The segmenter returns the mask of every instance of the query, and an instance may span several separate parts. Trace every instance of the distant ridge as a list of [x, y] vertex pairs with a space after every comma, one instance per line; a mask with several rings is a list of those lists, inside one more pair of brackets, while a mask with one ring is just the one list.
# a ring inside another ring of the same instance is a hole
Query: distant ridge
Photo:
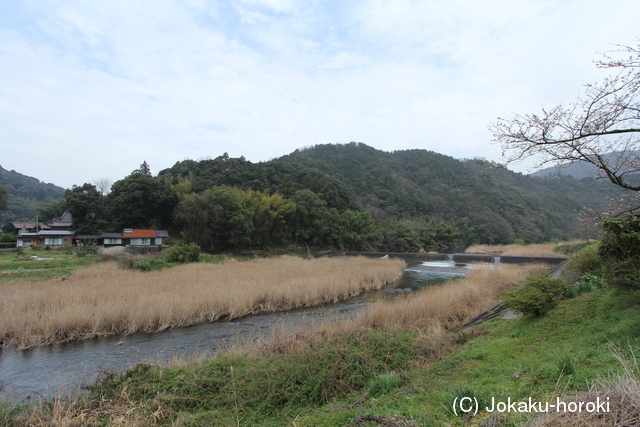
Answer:
[[36, 207], [41, 207], [54, 200], [64, 197], [65, 189], [50, 183], [45, 183], [36, 178], [22, 174], [14, 170], [7, 170], [0, 166], [0, 185], [7, 189], [9, 196], [7, 209], [0, 216], [0, 227], [8, 222], [13, 221], [35, 220], [36, 212]]
[[[578, 162], [570, 163], [565, 163], [559, 166], [544, 168], [530, 174], [528, 176], [537, 177], [543, 177], [561, 175], [570, 176], [578, 179], [589, 178], [596, 178], [598, 175], [598, 168], [592, 164], [582, 161]], [[614, 152], [602, 156], [606, 159], [614, 156], [618, 156], [620, 152]], [[629, 152], [633, 154], [633, 151]]]

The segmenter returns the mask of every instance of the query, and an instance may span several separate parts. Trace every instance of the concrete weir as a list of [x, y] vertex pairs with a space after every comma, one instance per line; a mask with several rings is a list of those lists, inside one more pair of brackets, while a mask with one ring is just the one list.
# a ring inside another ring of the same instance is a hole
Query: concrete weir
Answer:
[[362, 252], [348, 251], [339, 253], [327, 253], [323, 255], [332, 256], [340, 255], [355, 256], [365, 256], [375, 258], [380, 258], [386, 255], [395, 258], [400, 258], [407, 261], [439, 261], [450, 260], [454, 262], [463, 264], [477, 262], [498, 262], [508, 264], [542, 263], [554, 266], [558, 265], [567, 260], [567, 258], [561, 257], [534, 257], [512, 256], [501, 256], [489, 254], [442, 254], [424, 253]]

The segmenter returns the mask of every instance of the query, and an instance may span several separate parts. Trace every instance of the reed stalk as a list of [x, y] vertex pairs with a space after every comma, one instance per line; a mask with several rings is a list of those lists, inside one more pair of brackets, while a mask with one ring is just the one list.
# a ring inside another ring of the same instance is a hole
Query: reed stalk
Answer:
[[378, 289], [400, 277], [405, 263], [399, 259], [377, 260], [358, 257], [307, 259], [287, 256], [279, 258], [217, 264], [191, 264], [158, 271], [142, 272], [121, 269], [114, 263], [101, 263], [77, 271], [71, 279], [63, 281], [15, 282], [0, 286], [0, 341], [21, 348], [121, 334], [148, 333], [179, 327], [240, 317], [251, 314], [280, 311], [340, 301], [368, 290]]

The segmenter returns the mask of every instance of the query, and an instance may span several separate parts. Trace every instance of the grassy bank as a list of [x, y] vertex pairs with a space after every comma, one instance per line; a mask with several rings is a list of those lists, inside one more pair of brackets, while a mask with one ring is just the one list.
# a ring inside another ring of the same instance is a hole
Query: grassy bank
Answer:
[[100, 261], [102, 257], [91, 254], [87, 254], [80, 257], [76, 256], [70, 248], [58, 250], [30, 249], [16, 250], [0, 250], [0, 286], [7, 283], [19, 280], [26, 280], [30, 281], [43, 280], [70, 275], [78, 268], [88, 266]]
[[[53, 419], [60, 425], [82, 424], [91, 425], [266, 425], [347, 426], [357, 417], [371, 412], [390, 418], [397, 413], [407, 420], [423, 410], [423, 415], [440, 408], [442, 395], [448, 381], [455, 383], [462, 379], [450, 377], [460, 362], [442, 362], [457, 357], [455, 352], [477, 339], [475, 333], [450, 333], [454, 328], [483, 309], [482, 304], [474, 299], [479, 295], [464, 282], [475, 282], [489, 293], [508, 287], [532, 271], [511, 266], [506, 269], [478, 269], [471, 279], [455, 281], [418, 293], [413, 297], [397, 298], [393, 301], [379, 302], [383, 306], [395, 306], [397, 316], [404, 314], [398, 323], [375, 327], [370, 324], [371, 314], [365, 314], [351, 322], [340, 322], [319, 330], [283, 337], [248, 351], [241, 351], [183, 367], [162, 367], [141, 365], [126, 373], [108, 375], [86, 396], [74, 402], [56, 401], [44, 410], [20, 414], [17, 409], [11, 415], [19, 426], [20, 416], [35, 425], [49, 425]], [[416, 305], [433, 303], [426, 313], [408, 309], [407, 304], [415, 298]], [[424, 382], [425, 373], [443, 381], [436, 387]], [[406, 395], [412, 395], [411, 405], [419, 401], [423, 406], [407, 406]], [[399, 401], [388, 407], [383, 403], [389, 399]], [[493, 304], [494, 300], [485, 300], [486, 308]], [[445, 310], [432, 310], [439, 305], [445, 305]]]
[[114, 262], [99, 263], [79, 270], [68, 280], [8, 283], [0, 287], [0, 341], [24, 348], [53, 343], [86, 339], [123, 333], [128, 334], [154, 332], [173, 327], [190, 325], [262, 312], [271, 312], [338, 301], [371, 289], [378, 289], [400, 277], [404, 262], [399, 260], [375, 260], [363, 258], [329, 258], [309, 260], [289, 256], [271, 259], [261, 259], [242, 263], [226, 262], [219, 264], [188, 264], [158, 271], [142, 272], [122, 269]]
[[[259, 426], [301, 426], [318, 427], [383, 425], [373, 421], [356, 423], [357, 418], [384, 420], [397, 426], [516, 426], [532, 422], [542, 414], [512, 413], [491, 413], [482, 408], [476, 416], [456, 416], [451, 406], [456, 398], [476, 397], [484, 409], [494, 398], [500, 401], [532, 399], [543, 402], [586, 400], [598, 395], [613, 398], [611, 408], [629, 412], [629, 396], [624, 387], [637, 387], [637, 366], [619, 380], [614, 376], [623, 370], [611, 348], [617, 345], [626, 359], [632, 359], [631, 349], [638, 349], [640, 330], [640, 305], [627, 294], [603, 288], [563, 302], [554, 310], [541, 318], [524, 317], [509, 321], [495, 321], [464, 332], [432, 336], [417, 330], [382, 331], [378, 329], [325, 336], [322, 340], [311, 339], [293, 349], [285, 346], [271, 346], [258, 353], [222, 357], [181, 368], [161, 368], [142, 364], [125, 374], [108, 376], [83, 399], [75, 402], [57, 402], [48, 409], [30, 415], [13, 413], [14, 421], [27, 416], [34, 425], [49, 425], [56, 418], [61, 426], [84, 422], [88, 425]], [[573, 426], [614, 425], [619, 413], [601, 416], [558, 414], [555, 419], [535, 421], [537, 425]]]

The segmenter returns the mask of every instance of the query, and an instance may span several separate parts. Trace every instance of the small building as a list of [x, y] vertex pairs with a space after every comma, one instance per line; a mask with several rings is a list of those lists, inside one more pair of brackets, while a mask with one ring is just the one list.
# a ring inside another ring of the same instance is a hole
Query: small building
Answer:
[[69, 230], [42, 230], [35, 233], [29, 232], [20, 232], [17, 237], [16, 246], [19, 247], [42, 246], [68, 246], [72, 245], [73, 241], [74, 232]]
[[18, 232], [16, 243], [16, 247], [25, 247], [38, 246], [39, 242], [39, 238], [38, 233], [24, 232]]
[[124, 245], [129, 246], [149, 246], [153, 245], [160, 246], [164, 245], [166, 240], [169, 236], [165, 230], [139, 229], [124, 229], [122, 233], [123, 240]]

